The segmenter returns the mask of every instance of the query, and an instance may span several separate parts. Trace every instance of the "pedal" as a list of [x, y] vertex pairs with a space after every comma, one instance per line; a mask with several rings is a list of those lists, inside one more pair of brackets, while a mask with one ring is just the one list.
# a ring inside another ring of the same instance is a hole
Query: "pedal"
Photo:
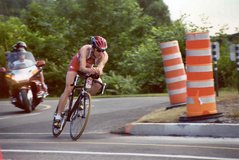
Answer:
[[61, 127], [61, 122], [59, 121], [60, 122], [55, 121], [54, 123], [54, 127], [58, 129], [62, 128]]

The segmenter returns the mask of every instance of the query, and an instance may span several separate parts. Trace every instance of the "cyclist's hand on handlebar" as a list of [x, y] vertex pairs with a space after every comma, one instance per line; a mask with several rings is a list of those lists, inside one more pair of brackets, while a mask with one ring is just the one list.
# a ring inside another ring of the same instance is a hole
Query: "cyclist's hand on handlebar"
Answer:
[[100, 72], [98, 68], [94, 67], [91, 68], [90, 77], [91, 77], [95, 79], [98, 79], [100, 74]]
[[89, 77], [92, 77], [94, 79], [98, 79], [99, 77], [99, 75], [98, 74], [94, 74]]
[[100, 70], [96, 67], [92, 67], [91, 70], [90, 74], [93, 74], [91, 75], [96, 74], [100, 75]]
[[90, 71], [89, 74], [91, 75], [96, 73], [95, 69], [92, 67], [91, 69], [90, 67]]
[[96, 74], [100, 75], [100, 71], [99, 68], [95, 67], [92, 68], [95, 70], [95, 74]]

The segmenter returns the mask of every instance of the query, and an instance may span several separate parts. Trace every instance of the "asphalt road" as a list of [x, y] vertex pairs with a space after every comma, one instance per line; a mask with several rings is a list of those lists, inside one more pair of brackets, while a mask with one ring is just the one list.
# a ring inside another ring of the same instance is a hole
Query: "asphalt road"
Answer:
[[7, 101], [0, 101], [0, 159], [9, 160], [60, 160], [80, 159], [81, 160], [129, 160], [155, 160], [153, 159], [172, 160], [193, 159], [234, 160], [239, 159], [239, 139], [221, 138], [173, 137], [145, 136], [135, 136], [115, 134], [109, 133], [127, 124], [134, 121], [143, 115], [159, 107], [168, 103], [168, 97], [141, 97], [137, 98], [121, 98], [99, 99], [94, 99], [92, 111], [90, 119], [86, 129], [82, 137], [77, 141], [72, 141], [69, 135], [69, 124], [60, 137], [54, 138], [51, 133], [52, 117], [57, 101], [53, 100], [47, 100], [43, 103], [32, 113], [26, 114], [19, 109], [15, 108]]

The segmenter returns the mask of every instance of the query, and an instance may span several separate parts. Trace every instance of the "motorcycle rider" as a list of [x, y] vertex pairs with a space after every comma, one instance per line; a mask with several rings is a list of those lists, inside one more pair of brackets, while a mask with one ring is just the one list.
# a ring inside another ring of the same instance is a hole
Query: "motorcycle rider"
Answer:
[[[21, 41], [20, 41], [13, 45], [13, 47], [12, 51], [7, 53], [8, 67], [9, 68], [13, 68], [17, 66], [15, 65], [19, 65], [22, 64], [23, 61], [29, 61], [27, 62], [29, 65], [30, 61], [34, 64], [36, 63], [36, 61], [32, 53], [26, 50], [28, 48], [25, 42]], [[36, 95], [41, 95], [43, 94], [48, 95], [48, 89], [46, 84], [45, 84], [43, 72], [42, 70], [39, 74], [39, 77], [36, 78], [39, 79], [42, 85], [42, 90]], [[11, 96], [11, 93], [10, 94]]]
[[12, 48], [14, 48], [11, 51], [6, 53], [8, 63], [7, 67], [10, 68], [14, 67], [13, 66], [13, 62], [17, 61], [17, 59], [18, 61], [20, 57], [19, 56], [24, 54], [25, 55], [25, 59], [27, 59], [33, 61], [35, 63], [36, 63], [35, 59], [31, 52], [28, 52], [26, 51], [27, 47], [26, 43], [21, 41], [17, 42], [16, 44], [14, 44]]

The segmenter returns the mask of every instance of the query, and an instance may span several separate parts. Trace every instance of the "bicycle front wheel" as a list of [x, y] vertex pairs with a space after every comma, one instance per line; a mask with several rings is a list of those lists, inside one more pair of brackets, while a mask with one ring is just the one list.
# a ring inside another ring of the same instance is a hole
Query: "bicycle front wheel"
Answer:
[[90, 94], [86, 92], [75, 102], [74, 107], [75, 110], [74, 111], [72, 114], [70, 125], [70, 135], [73, 140], [75, 140], [79, 139], [82, 134], [83, 133], [85, 129], [90, 115], [91, 103], [91, 98]]

